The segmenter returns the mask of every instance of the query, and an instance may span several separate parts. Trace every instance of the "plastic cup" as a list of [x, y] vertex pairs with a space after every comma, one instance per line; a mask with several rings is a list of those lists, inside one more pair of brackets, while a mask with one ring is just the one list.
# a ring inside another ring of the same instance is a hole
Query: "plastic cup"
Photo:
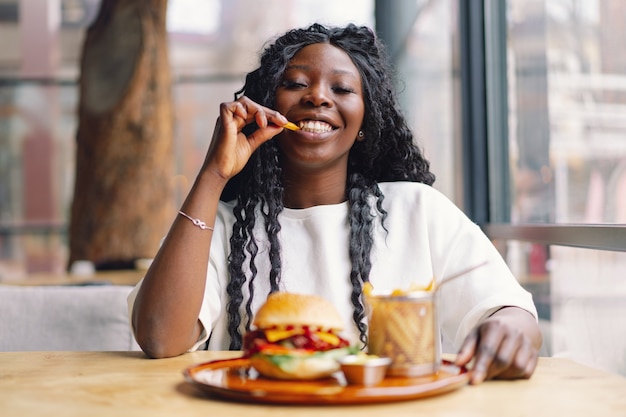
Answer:
[[438, 372], [441, 361], [441, 356], [435, 300], [435, 292], [419, 291], [400, 296], [388, 295], [373, 295], [367, 296], [369, 322], [368, 339], [368, 353], [391, 358], [391, 364], [387, 371], [387, 375], [396, 376], [415, 377], [434, 374]]

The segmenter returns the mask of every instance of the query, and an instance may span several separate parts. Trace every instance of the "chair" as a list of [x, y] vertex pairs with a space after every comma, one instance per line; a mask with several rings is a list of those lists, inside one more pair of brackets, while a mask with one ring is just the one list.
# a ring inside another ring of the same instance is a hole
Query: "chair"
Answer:
[[58, 351], [62, 350], [83, 351], [106, 351], [139, 350], [132, 333], [129, 323], [126, 299], [133, 286], [117, 285], [66, 286], [18, 286], [0, 285], [0, 351]]

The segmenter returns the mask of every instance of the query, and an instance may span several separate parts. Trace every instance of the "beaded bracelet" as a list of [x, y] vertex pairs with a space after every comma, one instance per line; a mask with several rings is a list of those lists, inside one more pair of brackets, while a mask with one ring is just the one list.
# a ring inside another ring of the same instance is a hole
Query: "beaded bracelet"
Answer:
[[203, 230], [209, 230], [214, 231], [213, 227], [208, 226], [205, 222], [197, 218], [194, 218], [188, 215], [182, 211], [179, 211], [179, 214], [183, 216], [192, 221], [193, 224]]

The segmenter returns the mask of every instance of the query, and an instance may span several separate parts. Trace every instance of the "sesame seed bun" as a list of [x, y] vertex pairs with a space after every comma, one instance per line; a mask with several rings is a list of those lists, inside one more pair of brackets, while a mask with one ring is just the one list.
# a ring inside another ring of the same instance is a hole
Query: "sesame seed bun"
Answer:
[[318, 296], [281, 292], [270, 294], [266, 302], [258, 311], [253, 321], [253, 325], [260, 329], [269, 328], [275, 326], [312, 326], [339, 331], [343, 330], [343, 320], [336, 309], [330, 302], [323, 298]]

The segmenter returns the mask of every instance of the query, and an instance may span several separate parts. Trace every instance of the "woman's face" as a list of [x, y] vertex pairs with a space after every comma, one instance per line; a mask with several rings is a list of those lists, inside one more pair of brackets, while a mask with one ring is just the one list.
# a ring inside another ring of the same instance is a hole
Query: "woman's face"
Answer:
[[289, 63], [283, 75], [282, 81], [276, 92], [276, 109], [301, 128], [297, 131], [284, 130], [277, 138], [283, 157], [283, 164], [296, 167], [314, 169], [329, 167], [335, 167], [346, 170], [348, 153], [355, 141], [363, 123], [365, 107], [360, 73], [348, 55], [342, 50], [329, 44], [320, 43], [307, 46], [300, 50]]

